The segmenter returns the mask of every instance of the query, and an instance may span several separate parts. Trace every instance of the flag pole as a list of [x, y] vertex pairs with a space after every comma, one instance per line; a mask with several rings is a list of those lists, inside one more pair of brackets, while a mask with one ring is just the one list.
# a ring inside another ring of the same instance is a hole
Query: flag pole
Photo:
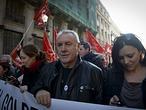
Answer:
[[16, 50], [18, 47], [19, 46], [20, 46], [22, 42], [26, 36], [26, 35], [28, 31], [32, 25], [32, 23], [35, 21], [33, 20], [32, 20], [25, 32], [24, 31], [23, 36], [19, 43], [17, 44], [16, 48], [12, 50], [11, 55], [13, 55], [13, 54]]
[[24, 31], [23, 36], [18, 45], [20, 45], [26, 36], [26, 35], [28, 31], [32, 25], [34, 21], [35, 20], [32, 20], [25, 32]]

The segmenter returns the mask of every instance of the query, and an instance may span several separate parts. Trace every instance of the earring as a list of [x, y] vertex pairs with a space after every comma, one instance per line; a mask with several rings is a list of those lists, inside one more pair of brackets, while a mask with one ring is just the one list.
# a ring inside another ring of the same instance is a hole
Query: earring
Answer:
[[144, 57], [144, 53], [142, 53], [140, 57], [140, 61], [143, 61]]

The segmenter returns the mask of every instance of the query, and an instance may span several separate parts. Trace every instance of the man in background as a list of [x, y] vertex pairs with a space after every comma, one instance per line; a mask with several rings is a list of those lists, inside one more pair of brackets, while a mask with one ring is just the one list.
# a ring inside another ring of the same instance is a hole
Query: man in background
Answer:
[[80, 47], [80, 52], [79, 53], [82, 59], [90, 62], [101, 68], [104, 72], [105, 70], [105, 65], [104, 62], [105, 64], [104, 57], [102, 55], [98, 54], [92, 52], [90, 46], [87, 42], [83, 41], [82, 40]]

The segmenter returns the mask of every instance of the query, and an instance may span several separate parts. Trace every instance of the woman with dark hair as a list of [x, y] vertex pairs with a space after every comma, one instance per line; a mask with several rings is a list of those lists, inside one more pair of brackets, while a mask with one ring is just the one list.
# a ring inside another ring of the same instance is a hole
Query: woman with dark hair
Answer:
[[104, 89], [104, 99], [106, 104], [117, 105], [135, 108], [146, 108], [146, 51], [144, 47], [138, 38], [133, 34], [124, 34], [114, 40], [114, 44], [112, 49], [112, 53], [113, 65], [111, 69], [107, 71], [105, 78]]
[[35, 94], [35, 91], [37, 87], [36, 83], [43, 83], [45, 82], [40, 82], [40, 79], [44, 77], [45, 79], [45, 76], [49, 70], [48, 65], [49, 64], [46, 59], [45, 54], [37, 49], [38, 48], [31, 44], [29, 44], [23, 47], [22, 48], [20, 52], [20, 57], [22, 61], [22, 71], [23, 75], [22, 86], [20, 88], [25, 91], [26, 90], [31, 93], [34, 94]]

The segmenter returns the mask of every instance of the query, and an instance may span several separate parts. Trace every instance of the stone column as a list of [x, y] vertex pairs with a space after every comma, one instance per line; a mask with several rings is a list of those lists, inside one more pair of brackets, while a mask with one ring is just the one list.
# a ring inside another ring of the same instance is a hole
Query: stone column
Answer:
[[0, 0], [0, 25], [3, 25], [3, 22], [5, 15], [6, 2], [6, 0]]
[[34, 15], [34, 7], [33, 7], [30, 5], [26, 3], [25, 6], [24, 15], [25, 13], [25, 29], [24, 34], [26, 31], [26, 36], [24, 40], [23, 44], [30, 44], [31, 43], [32, 45], [33, 41], [33, 36], [31, 35], [34, 28], [34, 23], [33, 19]]
[[0, 54], [3, 54], [3, 47], [4, 49], [3, 42], [3, 38], [4, 28], [4, 24], [5, 10], [6, 4], [6, 0], [0, 0], [0, 48], [1, 46], [0, 50]]
[[54, 17], [53, 16], [49, 16], [48, 21], [48, 27], [47, 27], [49, 32], [48, 35], [49, 33], [49, 38], [50, 42], [53, 42], [53, 21]]

